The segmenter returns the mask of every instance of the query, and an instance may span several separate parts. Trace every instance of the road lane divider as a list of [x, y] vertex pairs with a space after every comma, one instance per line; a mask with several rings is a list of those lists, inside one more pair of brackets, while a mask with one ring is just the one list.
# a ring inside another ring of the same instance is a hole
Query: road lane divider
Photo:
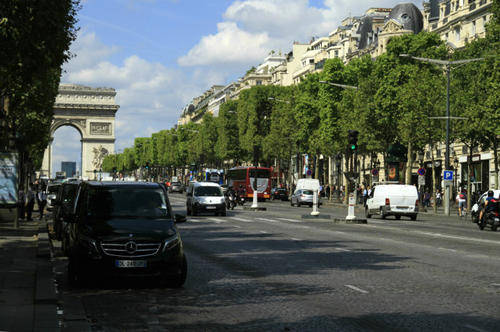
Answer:
[[238, 221], [247, 222], [252, 222], [251, 220], [243, 218], [237, 217], [230, 217], [230, 219], [233, 219]]
[[347, 287], [351, 289], [359, 292], [365, 294], [370, 293], [367, 291], [352, 285], [345, 285], [345, 287]]

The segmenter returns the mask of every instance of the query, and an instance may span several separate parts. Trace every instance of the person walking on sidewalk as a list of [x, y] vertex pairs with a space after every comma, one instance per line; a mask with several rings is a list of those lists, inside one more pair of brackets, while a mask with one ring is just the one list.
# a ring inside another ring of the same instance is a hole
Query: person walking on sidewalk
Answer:
[[44, 189], [42, 189], [38, 192], [37, 196], [38, 200], [38, 204], [40, 215], [39, 220], [42, 220], [43, 218], [44, 209], [46, 205], [47, 201], [47, 195]]
[[26, 195], [27, 205], [26, 204], [27, 221], [32, 221], [32, 214], [35, 202], [35, 194], [33, 190], [33, 184], [30, 184]]
[[464, 215], [466, 212], [466, 204], [467, 196], [464, 188], [462, 191], [456, 195], [456, 200], [458, 204], [458, 213], [460, 217], [464, 216]]
[[20, 220], [24, 220], [25, 218], [26, 197], [24, 191], [25, 190], [20, 189], [18, 195], [18, 219]]

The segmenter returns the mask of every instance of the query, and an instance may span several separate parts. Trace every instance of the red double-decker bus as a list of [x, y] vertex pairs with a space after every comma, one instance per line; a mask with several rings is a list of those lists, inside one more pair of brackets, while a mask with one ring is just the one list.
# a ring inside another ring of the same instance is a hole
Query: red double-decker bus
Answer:
[[258, 199], [270, 199], [271, 183], [271, 168], [247, 166], [249, 167], [236, 167], [231, 169], [227, 172], [228, 186], [233, 188], [234, 190], [238, 192], [241, 184], [245, 190], [245, 198], [253, 198], [253, 194], [252, 185], [255, 178], [257, 179]]

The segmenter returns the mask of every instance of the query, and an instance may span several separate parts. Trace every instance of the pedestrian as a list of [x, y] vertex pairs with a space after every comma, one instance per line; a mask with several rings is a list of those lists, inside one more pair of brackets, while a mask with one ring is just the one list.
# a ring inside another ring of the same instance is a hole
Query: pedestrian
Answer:
[[441, 205], [442, 199], [442, 195], [440, 190], [438, 188], [436, 191], [436, 204], [439, 208]]
[[32, 214], [35, 202], [35, 194], [33, 190], [33, 184], [30, 184], [26, 195], [27, 205], [26, 204], [27, 221], [32, 221]]
[[25, 219], [26, 197], [24, 190], [20, 189], [19, 191], [18, 198], [18, 219], [23, 220]]
[[331, 190], [330, 185], [327, 185], [325, 190], [326, 198], [328, 198], [329, 200], [330, 196], [330, 192]]
[[467, 197], [465, 189], [462, 189], [460, 193], [457, 194], [456, 199], [456, 200], [458, 204], [458, 214], [460, 217], [464, 216], [464, 215], [466, 211], [466, 203]]
[[366, 185], [365, 184], [362, 192], [363, 204], [363, 206], [366, 206], [367, 197], [368, 193], [368, 189]]
[[47, 202], [47, 195], [44, 189], [40, 190], [37, 195], [39, 211], [40, 215], [39, 220], [42, 220], [43, 218], [44, 209]]
[[427, 190], [424, 194], [424, 206], [426, 207], [430, 207], [430, 194]]

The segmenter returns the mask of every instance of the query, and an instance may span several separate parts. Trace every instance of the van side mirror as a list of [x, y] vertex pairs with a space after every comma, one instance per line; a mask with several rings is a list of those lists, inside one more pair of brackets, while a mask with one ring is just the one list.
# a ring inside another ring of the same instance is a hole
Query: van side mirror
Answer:
[[179, 214], [175, 214], [174, 219], [175, 223], [182, 223], [187, 221], [186, 216]]

